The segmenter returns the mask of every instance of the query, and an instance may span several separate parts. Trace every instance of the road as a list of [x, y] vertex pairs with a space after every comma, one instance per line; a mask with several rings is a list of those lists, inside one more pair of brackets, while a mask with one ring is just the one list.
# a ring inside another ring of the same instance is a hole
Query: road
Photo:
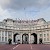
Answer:
[[0, 50], [50, 50], [50, 45], [38, 44], [25, 44], [13, 45], [8, 45], [4, 44], [6, 45], [0, 45]]

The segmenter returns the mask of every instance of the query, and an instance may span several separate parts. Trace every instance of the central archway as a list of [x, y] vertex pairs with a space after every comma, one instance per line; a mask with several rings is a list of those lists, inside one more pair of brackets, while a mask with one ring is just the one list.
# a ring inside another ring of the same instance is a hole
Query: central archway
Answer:
[[22, 44], [28, 44], [29, 42], [28, 43], [29, 39], [28, 41], [29, 35], [25, 33], [25, 34], [22, 35]]
[[37, 44], [37, 34], [35, 33], [30, 34], [34, 36], [34, 40], [33, 44]]

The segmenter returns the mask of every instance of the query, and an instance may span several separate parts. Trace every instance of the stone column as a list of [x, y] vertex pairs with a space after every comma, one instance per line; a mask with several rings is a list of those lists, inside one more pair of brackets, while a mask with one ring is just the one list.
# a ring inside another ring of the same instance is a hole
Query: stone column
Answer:
[[2, 30], [1, 32], [1, 43], [2, 41]]
[[50, 40], [50, 30], [49, 32], [49, 42]]
[[39, 33], [37, 33], [37, 44], [39, 44]]
[[4, 32], [4, 43], [5, 41], [5, 30]]
[[44, 32], [41, 34], [43, 35], [42, 39], [42, 43], [44, 43]]
[[21, 45], [22, 43], [22, 32], [21, 34]]
[[29, 32], [29, 45], [31, 41], [30, 40], [30, 36], [31, 36]]
[[8, 41], [8, 32], [6, 32], [7, 34], [7, 43]]
[[46, 33], [46, 42], [47, 40], [47, 31]]
[[13, 43], [13, 31], [12, 33], [12, 45]]

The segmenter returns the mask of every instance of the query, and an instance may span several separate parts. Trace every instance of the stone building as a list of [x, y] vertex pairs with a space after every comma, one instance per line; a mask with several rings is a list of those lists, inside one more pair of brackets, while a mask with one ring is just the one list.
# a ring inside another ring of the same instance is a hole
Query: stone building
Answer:
[[[29, 43], [33, 44], [31, 43], [36, 44], [42, 43], [45, 44], [50, 44], [50, 22], [47, 22], [42, 18], [35, 20], [18, 20], [8, 19], [9, 18], [5, 19], [1, 22], [0, 23], [0, 43], [8, 43], [8, 39], [11, 38], [12, 40], [12, 45], [14, 43], [18, 43], [19, 42], [23, 44], [31, 44]], [[40, 39], [41, 39], [41, 40], [40, 41]]]

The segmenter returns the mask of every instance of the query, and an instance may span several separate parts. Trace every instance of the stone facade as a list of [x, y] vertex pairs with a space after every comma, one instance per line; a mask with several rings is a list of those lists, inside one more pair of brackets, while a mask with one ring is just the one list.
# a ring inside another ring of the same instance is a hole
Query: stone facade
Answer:
[[[31, 43], [36, 44], [42, 43], [45, 44], [50, 44], [50, 22], [47, 22], [42, 18], [35, 20], [17, 20], [9, 19], [5, 19], [1, 22], [0, 23], [0, 43], [8, 43], [8, 39], [11, 38], [12, 40], [12, 44], [15, 43], [19, 43], [17, 42], [24, 44], [31, 44], [29, 43], [33, 44]], [[41, 38], [41, 42], [40, 40]]]

